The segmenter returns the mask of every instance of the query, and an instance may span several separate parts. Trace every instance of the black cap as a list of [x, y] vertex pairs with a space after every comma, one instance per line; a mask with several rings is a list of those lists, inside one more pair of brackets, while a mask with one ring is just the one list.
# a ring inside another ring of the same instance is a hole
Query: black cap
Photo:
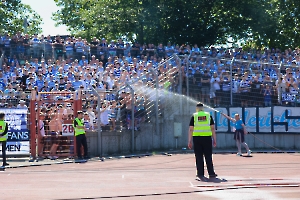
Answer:
[[203, 107], [203, 104], [201, 103], [197, 103], [196, 107]]

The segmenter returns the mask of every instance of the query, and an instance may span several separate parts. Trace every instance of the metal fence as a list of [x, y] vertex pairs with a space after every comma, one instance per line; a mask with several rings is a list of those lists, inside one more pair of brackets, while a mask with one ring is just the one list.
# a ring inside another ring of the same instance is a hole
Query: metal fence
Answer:
[[172, 105], [167, 103], [171, 100], [171, 95], [166, 94], [180, 94], [182, 85], [180, 65], [180, 60], [175, 54], [174, 56], [162, 62], [155, 68], [148, 68], [138, 75], [132, 75], [131, 79], [119, 85], [119, 87], [113, 90], [92, 89], [83, 91], [83, 111], [88, 113], [93, 123], [93, 130], [96, 131], [99, 127], [103, 131], [119, 131], [130, 130], [135, 131], [140, 130], [140, 125], [145, 122], [149, 122], [154, 118], [162, 117], [164, 113], [167, 110], [173, 109]]
[[216, 107], [224, 106], [222, 107], [238, 106], [245, 107], [258, 106], [260, 107], [282, 105], [287, 106], [299, 106], [299, 93], [300, 77], [299, 68], [295, 63], [287, 64], [262, 61], [229, 58], [196, 56], [191, 57], [187, 56], [181, 56], [184, 70], [183, 77], [183, 94], [206, 103], [211, 106]]

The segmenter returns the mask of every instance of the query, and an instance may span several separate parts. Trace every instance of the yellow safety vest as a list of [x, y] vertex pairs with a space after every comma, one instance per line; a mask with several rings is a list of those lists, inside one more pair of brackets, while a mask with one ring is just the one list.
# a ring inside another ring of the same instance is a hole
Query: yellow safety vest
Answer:
[[[0, 121], [0, 134], [3, 134], [6, 128], [7, 124], [5, 121]], [[8, 137], [8, 133], [7, 132], [4, 136], [0, 136], [0, 142], [7, 141]]]
[[[82, 135], [80, 134], [85, 134], [85, 132], [84, 128], [79, 128], [75, 127], [75, 121], [73, 125], [74, 126], [75, 136]], [[83, 118], [81, 121], [79, 118], [75, 118], [76, 123], [77, 121], [78, 126], [84, 126]]]
[[210, 114], [207, 112], [201, 111], [193, 114], [194, 118], [194, 127], [193, 136], [212, 136], [212, 133], [210, 125]]

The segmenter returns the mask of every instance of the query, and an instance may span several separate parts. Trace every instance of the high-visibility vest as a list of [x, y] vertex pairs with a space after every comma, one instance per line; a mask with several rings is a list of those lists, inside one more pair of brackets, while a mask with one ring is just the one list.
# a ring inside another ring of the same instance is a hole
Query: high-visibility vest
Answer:
[[[1, 120], [0, 123], [0, 134], [3, 134], [6, 128], [7, 124], [5, 121]], [[8, 133], [7, 132], [4, 136], [0, 136], [0, 142], [7, 141], [8, 137]]]
[[193, 114], [194, 118], [194, 127], [193, 136], [212, 136], [212, 133], [210, 123], [210, 114], [207, 112], [201, 111]]
[[75, 136], [82, 135], [80, 134], [85, 134], [85, 132], [84, 128], [79, 128], [75, 127], [75, 120], [77, 122], [78, 126], [84, 126], [83, 118], [81, 121], [79, 118], [75, 118], [74, 125], [73, 123], [75, 134]]

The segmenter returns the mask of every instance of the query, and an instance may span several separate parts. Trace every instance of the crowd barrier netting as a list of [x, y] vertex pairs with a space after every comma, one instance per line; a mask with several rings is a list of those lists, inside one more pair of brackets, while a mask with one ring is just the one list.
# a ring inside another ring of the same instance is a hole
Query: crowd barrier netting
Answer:
[[197, 100], [204, 102], [213, 107], [228, 106], [234, 106], [249, 107], [256, 106], [260, 107], [284, 105], [285, 106], [299, 106], [299, 92], [300, 76], [299, 67], [294, 64], [273, 63], [260, 61], [236, 59], [232, 58], [211, 57], [197, 56], [192, 57], [188, 56], [182, 56], [183, 64], [185, 71], [183, 78], [183, 94], [187, 95]]

